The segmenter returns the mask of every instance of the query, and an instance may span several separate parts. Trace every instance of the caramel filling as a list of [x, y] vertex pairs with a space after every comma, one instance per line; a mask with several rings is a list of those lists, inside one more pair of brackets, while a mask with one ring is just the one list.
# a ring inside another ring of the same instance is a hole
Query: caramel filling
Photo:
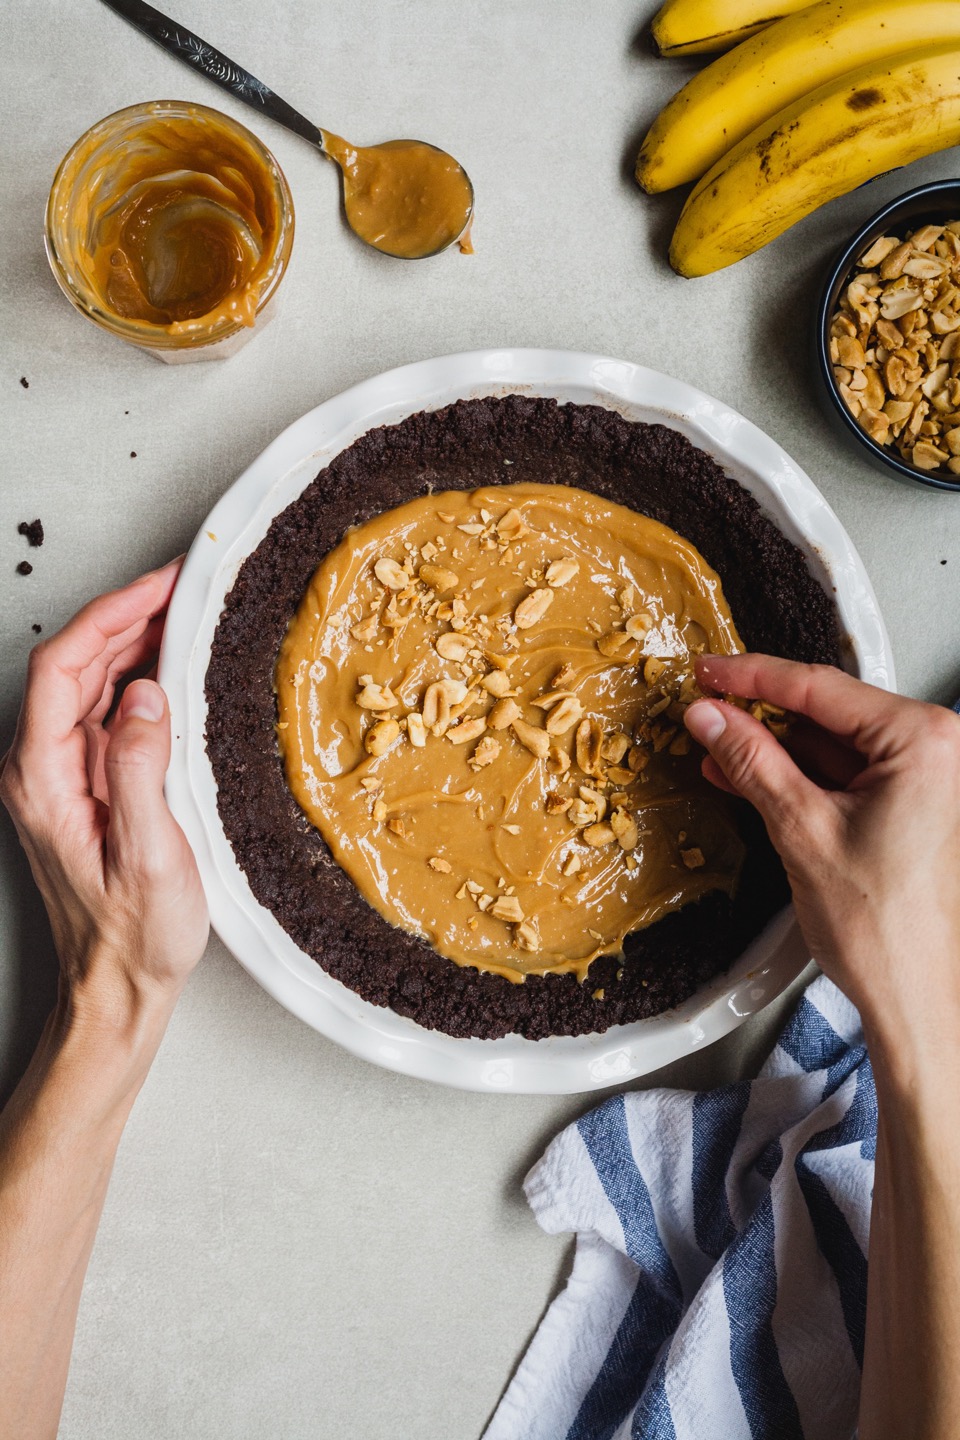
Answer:
[[[371, 147], [355, 147], [340, 137], [324, 131], [324, 149], [342, 169], [344, 205], [350, 225], [361, 238], [379, 250], [401, 258], [422, 258], [445, 248], [463, 236], [472, 217], [473, 193], [468, 177], [456, 160], [446, 153], [421, 141], [395, 140]], [[469, 254], [473, 251], [467, 236], [463, 249]]]
[[233, 128], [218, 124], [214, 112], [205, 111], [187, 119], [155, 117], [103, 154], [102, 141], [97, 137], [74, 155], [60, 188], [76, 198], [68, 229], [71, 266], [88, 288], [95, 303], [115, 317], [165, 328], [170, 333], [193, 333], [227, 318], [245, 326], [254, 325], [262, 280], [269, 264], [279, 222], [275, 174]]
[[350, 531], [316, 571], [281, 647], [276, 673], [280, 747], [291, 792], [367, 900], [392, 923], [422, 936], [448, 959], [520, 981], [529, 973], [574, 972], [582, 981], [594, 957], [621, 950], [624, 937], [713, 890], [734, 892], [744, 854], [728, 800], [705, 781], [681, 720], [684, 707], [697, 696], [691, 660], [695, 652], [734, 653], [742, 648], [716, 575], [692, 546], [669, 528], [595, 495], [565, 486], [516, 484], [420, 497]]

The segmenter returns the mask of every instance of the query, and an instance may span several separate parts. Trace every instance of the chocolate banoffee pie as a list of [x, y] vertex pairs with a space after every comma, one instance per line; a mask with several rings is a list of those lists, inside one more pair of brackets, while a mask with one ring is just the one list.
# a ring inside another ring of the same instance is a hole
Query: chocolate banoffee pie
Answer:
[[840, 645], [834, 609], [797, 550], [710, 458], [668, 427], [632, 424], [609, 410], [511, 396], [459, 404], [366, 434], [336, 458], [278, 519], [240, 571], [217, 629], [207, 680], [208, 742], [224, 827], [254, 892], [309, 955], [363, 997], [455, 1035], [582, 1033], [641, 1018], [680, 1002], [734, 959], [786, 900], [786, 879], [755, 814], [702, 779], [699, 752], [683, 728], [683, 710], [697, 695], [693, 657], [756, 648], [808, 660], [837, 661]]

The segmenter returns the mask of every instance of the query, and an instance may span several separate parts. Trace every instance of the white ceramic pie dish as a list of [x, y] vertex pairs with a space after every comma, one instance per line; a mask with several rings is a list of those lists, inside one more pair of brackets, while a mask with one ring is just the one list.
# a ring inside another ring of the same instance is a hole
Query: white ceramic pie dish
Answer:
[[601, 1034], [530, 1041], [514, 1034], [497, 1040], [456, 1039], [365, 1001], [329, 975], [296, 945], [274, 916], [255, 899], [222, 829], [216, 803], [216, 787], [204, 743], [206, 712], [204, 681], [219, 613], [245, 558], [260, 543], [274, 517], [294, 500], [324, 465], [367, 430], [460, 400], [514, 392], [612, 408], [632, 420], [663, 422], [685, 434], [750, 491], [782, 532], [803, 550], [813, 572], [834, 595], [843, 628], [850, 638], [850, 669], [864, 679], [892, 690], [895, 676], [889, 642], [870, 581], [848, 536], [815, 485], [776, 443], [738, 413], [694, 388], [629, 362], [576, 352], [506, 349], [454, 355], [408, 365], [366, 381], [316, 407], [281, 433], [224, 495], [207, 518], [190, 550], [169, 609], [158, 677], [169, 697], [174, 739], [166, 793], [196, 855], [215, 928], [242, 965], [288, 1010], [356, 1055], [405, 1074], [473, 1090], [571, 1094], [625, 1082], [717, 1040], [778, 996], [809, 960], [790, 911], [781, 912], [736, 963], [676, 1010]]

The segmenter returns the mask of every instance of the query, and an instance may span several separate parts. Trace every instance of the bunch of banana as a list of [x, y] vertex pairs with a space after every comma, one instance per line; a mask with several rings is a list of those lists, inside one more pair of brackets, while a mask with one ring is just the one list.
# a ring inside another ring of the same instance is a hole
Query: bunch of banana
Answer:
[[[671, 249], [671, 264], [685, 275], [706, 274], [752, 253], [812, 210], [878, 174], [960, 141], [960, 0], [809, 0], [790, 14], [767, 25], [695, 76], [666, 106], [646, 136], [637, 160], [636, 177], [643, 188], [654, 193], [700, 179], [681, 215]], [[752, 19], [757, 29], [764, 11], [785, 11], [788, 0], [668, 0], [657, 18], [684, 16], [688, 40], [699, 16], [701, 40], [709, 22], [717, 39], [721, 15], [728, 26]]]
[[729, 49], [773, 22], [808, 7], [813, 0], [666, 0], [652, 22], [651, 32], [655, 49], [664, 56], [718, 52]]
[[776, 114], [744, 138], [704, 175], [687, 200], [673, 237], [669, 261], [681, 275], [694, 276], [714, 272], [759, 249], [816, 208], [881, 173], [960, 142], [960, 45], [951, 41], [912, 50], [895, 59], [872, 62], [822, 86]]
[[769, 27], [701, 70], [669, 101], [643, 140], [636, 166], [636, 180], [651, 194], [698, 179], [740, 140], [789, 105], [823, 85], [873, 61], [899, 56], [921, 44], [960, 40], [960, 3], [956, 0], [822, 0], [798, 14]]

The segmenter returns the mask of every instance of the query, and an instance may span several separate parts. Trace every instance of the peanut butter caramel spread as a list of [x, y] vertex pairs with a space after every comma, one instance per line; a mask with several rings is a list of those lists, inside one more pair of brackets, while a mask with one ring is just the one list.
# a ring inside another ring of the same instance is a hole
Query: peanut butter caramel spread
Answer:
[[467, 229], [472, 216], [473, 191], [466, 173], [452, 156], [427, 143], [409, 140], [394, 140], [370, 147], [356, 147], [338, 135], [323, 131], [324, 149], [339, 165], [343, 173], [344, 206], [352, 228], [370, 245], [399, 258], [421, 258], [439, 251], [465, 236], [461, 249], [473, 253]]
[[716, 575], [692, 545], [666, 526], [593, 494], [562, 485], [519, 484], [422, 496], [352, 530], [319, 566], [282, 644], [276, 671], [278, 734], [287, 780], [297, 801], [367, 900], [391, 922], [426, 938], [438, 952], [456, 962], [520, 981], [528, 974], [573, 972], [582, 980], [596, 956], [620, 949], [625, 936], [713, 890], [734, 892], [744, 852], [726, 799], [704, 781], [682, 722], [683, 707], [697, 696], [691, 661], [696, 652], [733, 653], [743, 649]]
[[151, 116], [105, 159], [99, 134], [73, 155], [59, 189], [75, 199], [69, 226], [71, 264], [98, 305], [109, 314], [164, 329], [171, 334], [189, 334], [226, 319], [252, 327], [280, 219], [276, 176], [235, 125], [202, 106], [182, 117]]

